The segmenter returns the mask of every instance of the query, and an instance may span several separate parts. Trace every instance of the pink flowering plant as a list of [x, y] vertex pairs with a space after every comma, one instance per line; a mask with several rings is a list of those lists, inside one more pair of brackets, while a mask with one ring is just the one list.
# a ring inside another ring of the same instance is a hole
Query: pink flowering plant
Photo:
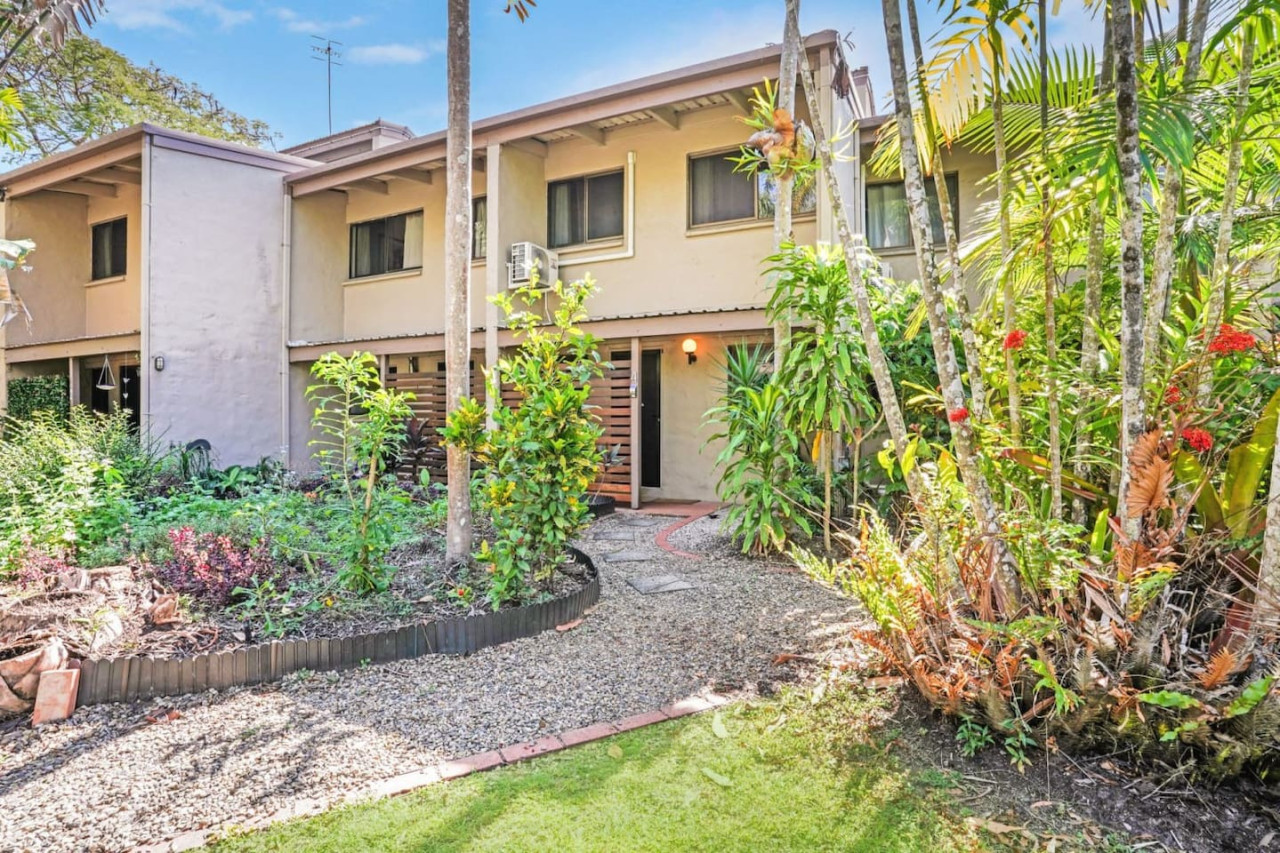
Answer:
[[260, 541], [247, 546], [237, 544], [227, 535], [198, 532], [187, 525], [169, 531], [170, 556], [153, 567], [156, 575], [170, 588], [212, 606], [223, 607], [233, 602], [236, 589], [252, 586], [255, 582], [270, 578], [274, 573], [268, 545]]

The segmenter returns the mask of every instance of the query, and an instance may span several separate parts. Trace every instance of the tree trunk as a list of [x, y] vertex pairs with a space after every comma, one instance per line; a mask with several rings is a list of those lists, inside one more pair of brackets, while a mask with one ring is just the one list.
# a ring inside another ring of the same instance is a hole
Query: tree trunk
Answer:
[[957, 224], [951, 216], [952, 202], [946, 181], [940, 148], [937, 141], [936, 124], [929, 101], [925, 80], [925, 65], [915, 3], [907, 3], [908, 22], [915, 60], [918, 86], [926, 129], [929, 134], [930, 167], [941, 213], [953, 294], [961, 321], [961, 337], [968, 370], [973, 415], [980, 421], [985, 419], [986, 392], [980, 348], [973, 322], [978, 310], [966, 285], [958, 244]]
[[1048, 87], [1047, 0], [1038, 0], [1040, 97], [1040, 127], [1041, 155], [1046, 173], [1042, 183], [1041, 212], [1043, 222], [1042, 247], [1044, 258], [1044, 302], [1047, 370], [1045, 376], [1049, 426], [1049, 446], [1051, 517], [1057, 521], [1063, 518], [1062, 485], [1061, 418], [1057, 381], [1058, 359], [1056, 324], [1056, 273], [1054, 256], [1052, 200], [1048, 174], [1049, 166], [1048, 129]]
[[[1012, 249], [1010, 220], [1008, 210], [1009, 183], [1004, 129], [1001, 62], [1000, 56], [993, 54], [992, 67], [992, 105], [993, 137], [996, 164], [999, 242], [1001, 257], [1000, 273], [1003, 280], [1002, 292], [1003, 302], [1004, 332], [1006, 339], [1016, 328], [1017, 320], [1016, 301], [1013, 284], [1006, 268], [1011, 259]], [[1021, 400], [1017, 369], [1016, 350], [1006, 348], [1004, 352], [1008, 400], [1009, 427], [1015, 444], [1021, 444]]]
[[[1275, 452], [1273, 456], [1261, 561], [1259, 569], [1258, 616], [1254, 621], [1255, 627], [1264, 622], [1274, 624], [1277, 615], [1280, 611], [1280, 452]], [[1280, 448], [1280, 420], [1278, 420], [1275, 441]]]
[[916, 140], [904, 50], [901, 14], [897, 0], [882, 0], [885, 27], [893, 86], [895, 114], [900, 143], [904, 185], [926, 313], [928, 318], [942, 394], [955, 447], [957, 463], [979, 527], [991, 545], [995, 572], [992, 582], [1000, 612], [1010, 614], [1018, 608], [1021, 595], [1016, 566], [1003, 542], [1000, 515], [988, 482], [977, 460], [976, 441], [953, 348], [945, 303], [939, 286], [933, 254], [931, 219], [926, 198]]
[[[1090, 204], [1081, 341], [1081, 378], [1074, 431], [1075, 449], [1073, 475], [1086, 481], [1089, 477], [1090, 427], [1088, 412], [1097, 395], [1095, 377], [1100, 367], [1099, 360], [1100, 341], [1095, 323], [1100, 318], [1103, 271], [1103, 260], [1106, 231], [1106, 217], [1096, 194]], [[1104, 33], [1100, 74], [1100, 93], [1110, 92], [1114, 72], [1112, 53], [1112, 23], [1109, 2], [1104, 10]], [[1085, 502], [1077, 496], [1073, 498], [1073, 519], [1078, 524], [1086, 523]]]
[[[1163, 183], [1153, 257], [1153, 266], [1147, 306], [1151, 314], [1147, 319], [1144, 337], [1144, 365], [1147, 373], [1153, 373], [1161, 359], [1162, 324], [1167, 312], [1172, 279], [1175, 267], [1176, 219], [1179, 210], [1182, 191], [1182, 170], [1179, 164], [1168, 162]], [[1199, 76], [1203, 42], [1208, 20], [1210, 0], [1198, 0], [1194, 16], [1191, 22], [1187, 52], [1181, 87], [1186, 94]], [[1184, 23], [1180, 18], [1179, 27], [1184, 29]], [[1185, 2], [1180, 5], [1180, 9], [1185, 9]]]
[[1123, 191], [1121, 216], [1120, 269], [1122, 318], [1121, 335], [1121, 402], [1119, 490], [1117, 507], [1122, 519], [1122, 528], [1127, 538], [1136, 539], [1140, 528], [1140, 518], [1130, 516], [1126, 506], [1131, 479], [1130, 453], [1134, 443], [1146, 430], [1145, 406], [1143, 393], [1144, 299], [1143, 211], [1141, 159], [1138, 118], [1135, 24], [1131, 4], [1125, 0], [1113, 3], [1113, 37], [1116, 79], [1117, 151]]
[[[1246, 25], [1243, 32], [1234, 117], [1235, 121], [1224, 181], [1223, 198], [1205, 315], [1204, 335], [1206, 344], [1216, 335], [1223, 318], [1231, 273], [1231, 246], [1242, 161], [1245, 117], [1248, 109], [1255, 43], [1253, 26]], [[1195, 408], [1206, 406], [1212, 393], [1212, 368], [1202, 366], [1195, 398]]]
[[[802, 39], [798, 29], [799, 0], [786, 0], [783, 42], [781, 57], [777, 106], [795, 117], [795, 102], [796, 82], [799, 54], [803, 50]], [[774, 176], [776, 191], [773, 236], [773, 245], [775, 254], [780, 251], [782, 245], [791, 239], [793, 211], [793, 195], [794, 177], [789, 174]], [[775, 369], [780, 369], [790, 342], [790, 318], [781, 315], [774, 321], [774, 359]]]
[[[446, 303], [445, 353], [447, 410], [451, 415], [469, 394], [470, 328], [469, 316], [470, 290], [471, 190], [472, 148], [470, 114], [470, 43], [469, 0], [448, 0], [447, 66], [448, 123], [446, 143], [445, 297]], [[470, 493], [470, 454], [451, 444], [447, 448], [447, 505], [446, 564], [453, 565], [467, 561], [472, 550], [473, 532]]]

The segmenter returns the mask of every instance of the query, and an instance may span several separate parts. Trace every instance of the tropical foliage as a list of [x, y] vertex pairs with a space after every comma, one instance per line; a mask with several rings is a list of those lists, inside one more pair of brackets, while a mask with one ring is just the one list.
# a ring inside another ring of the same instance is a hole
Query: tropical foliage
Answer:
[[[568, 542], [584, 527], [589, 515], [587, 491], [599, 472], [603, 457], [598, 442], [604, 430], [588, 406], [591, 381], [602, 376], [607, 364], [600, 359], [597, 339], [579, 327], [587, 318], [585, 302], [597, 289], [591, 278], [539, 288], [536, 281], [514, 292], [490, 297], [503, 311], [520, 344], [488, 371], [487, 380], [494, 405], [491, 428], [486, 428], [486, 407], [475, 399], [466, 400], [450, 417], [442, 434], [449, 445], [472, 455], [485, 466], [484, 493], [494, 532], [493, 540], [483, 542], [475, 558], [490, 568], [489, 599], [495, 609], [545, 585], [565, 559]], [[545, 317], [533, 308], [545, 301], [552, 306]]]
[[[1279, 121], [1280, 15], [1272, 2], [1181, 1], [1165, 34], [1153, 5], [1093, 4], [1104, 49], [1049, 44], [1047, 3], [974, 1], [946, 4], [944, 26], [929, 46], [922, 42], [913, 3], [885, 0], [884, 11], [896, 106], [869, 162], [882, 176], [903, 178], [920, 280], [911, 284], [887, 281], [846, 220], [838, 223], [848, 274], [838, 325], [796, 315], [795, 339], [823, 340], [825, 328], [856, 330], [863, 359], [850, 364], [867, 394], [841, 393], [862, 422], [883, 422], [890, 437], [877, 457], [905, 498], [903, 517], [887, 522], [866, 509], [843, 517], [848, 559], [815, 558], [803, 548], [816, 513], [794, 491], [790, 450], [795, 437], [836, 428], [818, 382], [780, 382], [771, 424], [722, 416], [729, 446], [721, 461], [738, 513], [729, 520], [745, 539], [754, 525], [816, 575], [864, 601], [876, 625], [862, 636], [929, 699], [960, 720], [967, 744], [1000, 743], [1020, 766], [1036, 743], [1125, 750], [1193, 775], [1273, 772], [1280, 754], [1280, 708], [1272, 689], [1280, 667], [1280, 463], [1275, 452], [1280, 396], [1271, 291], [1280, 254], [1280, 163], [1272, 132]], [[964, 242], [934, 247], [924, 182], [940, 179], [957, 147], [991, 156], [995, 164]], [[791, 267], [814, 304], [834, 279], [806, 260], [832, 255], [821, 246], [770, 259], [771, 268]], [[808, 354], [831, 388], [847, 369], [839, 360], [818, 366], [820, 342]], [[834, 158], [828, 130], [815, 120], [816, 148], [828, 174]], [[794, 313], [788, 273], [778, 275], [775, 302]], [[802, 81], [817, 116], [813, 80], [802, 52]], [[746, 464], [763, 483], [744, 487], [733, 473]], [[794, 499], [769, 505], [748, 495], [768, 491]], [[862, 436], [846, 428], [837, 438], [860, 451]], [[837, 215], [843, 220], [839, 184], [827, 177]]]

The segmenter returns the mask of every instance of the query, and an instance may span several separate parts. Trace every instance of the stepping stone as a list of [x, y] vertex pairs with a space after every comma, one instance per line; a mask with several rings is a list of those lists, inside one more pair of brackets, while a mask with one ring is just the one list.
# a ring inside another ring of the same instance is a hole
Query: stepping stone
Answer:
[[647, 516], [630, 516], [621, 518], [621, 524], [630, 527], [644, 528], [656, 526], [662, 523], [663, 520]]
[[601, 541], [621, 541], [634, 542], [636, 534], [634, 531], [622, 529], [606, 529], [595, 534], [594, 539]]
[[605, 561], [610, 563], [625, 562], [645, 562], [653, 558], [649, 551], [637, 550], [623, 550], [605, 555]]
[[669, 575], [662, 575], [628, 579], [627, 583], [640, 593], [645, 595], [693, 589], [694, 585], [680, 577]]

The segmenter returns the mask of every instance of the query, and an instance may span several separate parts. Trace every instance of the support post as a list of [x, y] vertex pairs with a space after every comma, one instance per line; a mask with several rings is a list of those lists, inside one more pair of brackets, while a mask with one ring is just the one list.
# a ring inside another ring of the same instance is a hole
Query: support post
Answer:
[[639, 337], [632, 337], [631, 342], [631, 365], [632, 387], [630, 419], [631, 423], [630, 475], [631, 509], [639, 509], [641, 502], [641, 490], [642, 486], [640, 453], [643, 445], [641, 406], [642, 358], [641, 341]]
[[[487, 147], [486, 198], [487, 219], [486, 224], [486, 264], [485, 285], [486, 295], [490, 297], [497, 295], [505, 284], [505, 249], [506, 241], [502, 233], [501, 212], [501, 186], [504, 174], [501, 144], [492, 144]], [[500, 356], [498, 342], [498, 307], [486, 299], [484, 322], [485, 336], [485, 352], [484, 367], [492, 371]], [[485, 396], [488, 429], [494, 429], [494, 412], [500, 400], [493, 394], [486, 381]]]

